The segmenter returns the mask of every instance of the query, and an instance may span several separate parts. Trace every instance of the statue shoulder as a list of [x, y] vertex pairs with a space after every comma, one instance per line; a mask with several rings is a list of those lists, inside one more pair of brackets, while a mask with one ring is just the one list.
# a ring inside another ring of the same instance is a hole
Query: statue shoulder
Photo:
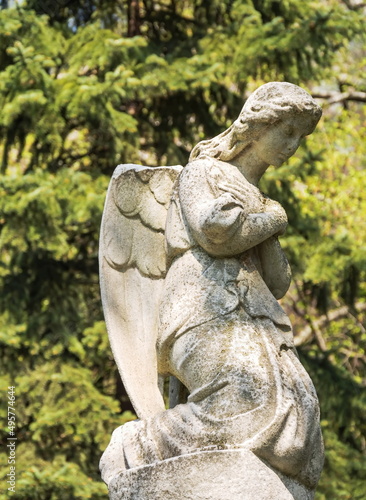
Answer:
[[212, 157], [207, 156], [189, 162], [184, 168], [179, 177], [181, 184], [193, 186], [197, 185], [204, 193], [205, 187], [209, 187], [215, 190], [214, 186], [221, 181], [231, 175], [230, 174], [227, 164]]

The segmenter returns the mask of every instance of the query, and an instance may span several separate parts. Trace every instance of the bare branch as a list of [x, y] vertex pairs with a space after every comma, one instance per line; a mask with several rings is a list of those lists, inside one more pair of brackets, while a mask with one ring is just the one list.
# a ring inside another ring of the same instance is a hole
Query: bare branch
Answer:
[[329, 104], [342, 103], [340, 102], [349, 101], [366, 102], [366, 92], [355, 91], [343, 92], [325, 92], [320, 91], [312, 93], [312, 96], [315, 98], [327, 99]]
[[[321, 316], [318, 320], [307, 326], [297, 334], [294, 338], [294, 342], [296, 347], [303, 345], [311, 341], [312, 338], [315, 337], [320, 348], [324, 351], [325, 344], [321, 336], [320, 332], [322, 327], [324, 327], [327, 323], [338, 320], [349, 315], [350, 314], [350, 310], [348, 306], [344, 306], [331, 311], [326, 315]], [[356, 310], [360, 312], [366, 311], [366, 303], [356, 303]]]
[[366, 7], [366, 3], [354, 3], [354, 4], [349, 0], [342, 0], [345, 5], [351, 10], [355, 11]]

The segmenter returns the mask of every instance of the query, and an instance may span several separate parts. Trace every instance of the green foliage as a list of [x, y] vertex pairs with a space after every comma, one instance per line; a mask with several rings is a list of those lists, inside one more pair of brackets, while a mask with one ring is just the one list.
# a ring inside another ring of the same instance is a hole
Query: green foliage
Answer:
[[[339, 360], [320, 357], [314, 348], [301, 359], [305, 366], [311, 373], [316, 386], [321, 406], [322, 426], [326, 449], [326, 457], [324, 471], [318, 488], [317, 499], [322, 500], [333, 498], [344, 500], [363, 499], [366, 493], [365, 479], [366, 475], [366, 463], [364, 455], [366, 424], [365, 414], [366, 396], [363, 384], [354, 379], [344, 365], [343, 359]], [[363, 345], [365, 345], [366, 338], [364, 334]], [[347, 331], [343, 324], [342, 332]], [[346, 338], [342, 344], [347, 344]]]
[[[91, 477], [83, 473], [82, 469], [62, 456], [59, 456], [51, 462], [39, 459], [34, 462], [34, 458], [37, 454], [34, 447], [22, 444], [18, 448], [18, 452], [21, 457], [17, 464], [22, 478], [17, 479], [17, 486], [15, 494], [11, 494], [14, 499], [21, 500], [58, 500], [81, 499], [105, 499], [107, 496], [107, 489], [103, 483], [99, 482], [93, 481]], [[0, 495], [1, 500], [9, 498], [8, 494]]]
[[89, 174], [68, 169], [63, 169], [54, 174], [39, 169], [27, 175], [11, 175], [1, 178], [1, 208], [3, 229], [0, 234], [2, 262], [1, 273], [3, 290], [0, 301], [2, 313], [0, 320], [3, 329], [2, 338], [4, 343], [13, 345], [19, 351], [5, 359], [7, 370], [17, 369], [14, 364], [16, 356], [22, 356], [26, 365], [34, 365], [33, 356], [41, 355], [46, 360], [62, 355], [64, 359], [75, 356], [75, 329], [82, 330], [100, 317], [97, 279], [97, 261], [98, 233], [103, 202], [108, 180], [102, 176], [95, 179]]
[[[265, 81], [283, 79], [314, 88], [365, 91], [362, 10], [351, 10], [338, 0], [303, 2], [299, 0], [211, 0], [115, 2], [108, 0], [79, 0], [48, 8], [39, 1], [29, 0], [20, 7], [0, 9], [0, 255], [0, 316], [1, 388], [16, 385], [17, 437], [17, 489], [13, 499], [106, 498], [106, 489], [99, 479], [98, 460], [115, 426], [133, 418], [120, 385], [108, 343], [100, 303], [97, 260], [99, 227], [108, 180], [117, 163], [170, 164], [185, 163], [194, 144], [223, 130], [236, 118], [247, 93]], [[365, 110], [363, 105], [350, 102], [329, 107], [324, 101], [324, 119], [299, 154], [278, 170], [269, 171], [261, 188], [284, 205], [289, 216], [289, 230], [282, 240], [294, 271], [294, 285], [284, 303], [300, 336], [308, 326], [311, 334], [301, 349], [302, 357], [315, 382], [322, 405], [322, 420], [327, 452], [325, 469], [317, 498], [351, 499], [365, 498], [365, 348], [365, 198]], [[5, 421], [5, 398], [1, 418]]]

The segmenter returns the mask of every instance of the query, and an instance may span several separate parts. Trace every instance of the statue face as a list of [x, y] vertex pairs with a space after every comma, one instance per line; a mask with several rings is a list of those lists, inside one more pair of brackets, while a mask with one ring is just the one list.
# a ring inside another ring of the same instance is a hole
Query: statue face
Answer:
[[312, 118], [305, 115], [298, 115], [284, 119], [272, 125], [264, 131], [259, 138], [253, 145], [253, 149], [260, 160], [267, 164], [277, 167], [281, 166], [284, 162], [294, 154], [298, 148], [302, 138], [311, 133], [314, 127]]

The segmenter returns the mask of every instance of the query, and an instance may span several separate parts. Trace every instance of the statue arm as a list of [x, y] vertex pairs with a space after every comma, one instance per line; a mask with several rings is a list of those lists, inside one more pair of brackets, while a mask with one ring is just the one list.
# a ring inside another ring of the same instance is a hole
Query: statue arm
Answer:
[[263, 278], [272, 293], [276, 299], [282, 298], [288, 290], [291, 280], [291, 270], [285, 254], [282, 249], [277, 237], [274, 236], [261, 243], [258, 247], [258, 251], [261, 263], [262, 272]]
[[196, 242], [210, 254], [218, 257], [237, 255], [261, 243], [272, 236], [282, 233], [285, 229], [287, 224], [287, 218], [284, 210], [279, 204], [270, 200], [262, 201], [250, 200], [253, 209], [247, 207], [232, 194], [227, 192], [220, 194], [216, 197], [202, 171], [197, 164], [196, 171], [184, 172], [180, 179], [179, 192], [183, 213]]

